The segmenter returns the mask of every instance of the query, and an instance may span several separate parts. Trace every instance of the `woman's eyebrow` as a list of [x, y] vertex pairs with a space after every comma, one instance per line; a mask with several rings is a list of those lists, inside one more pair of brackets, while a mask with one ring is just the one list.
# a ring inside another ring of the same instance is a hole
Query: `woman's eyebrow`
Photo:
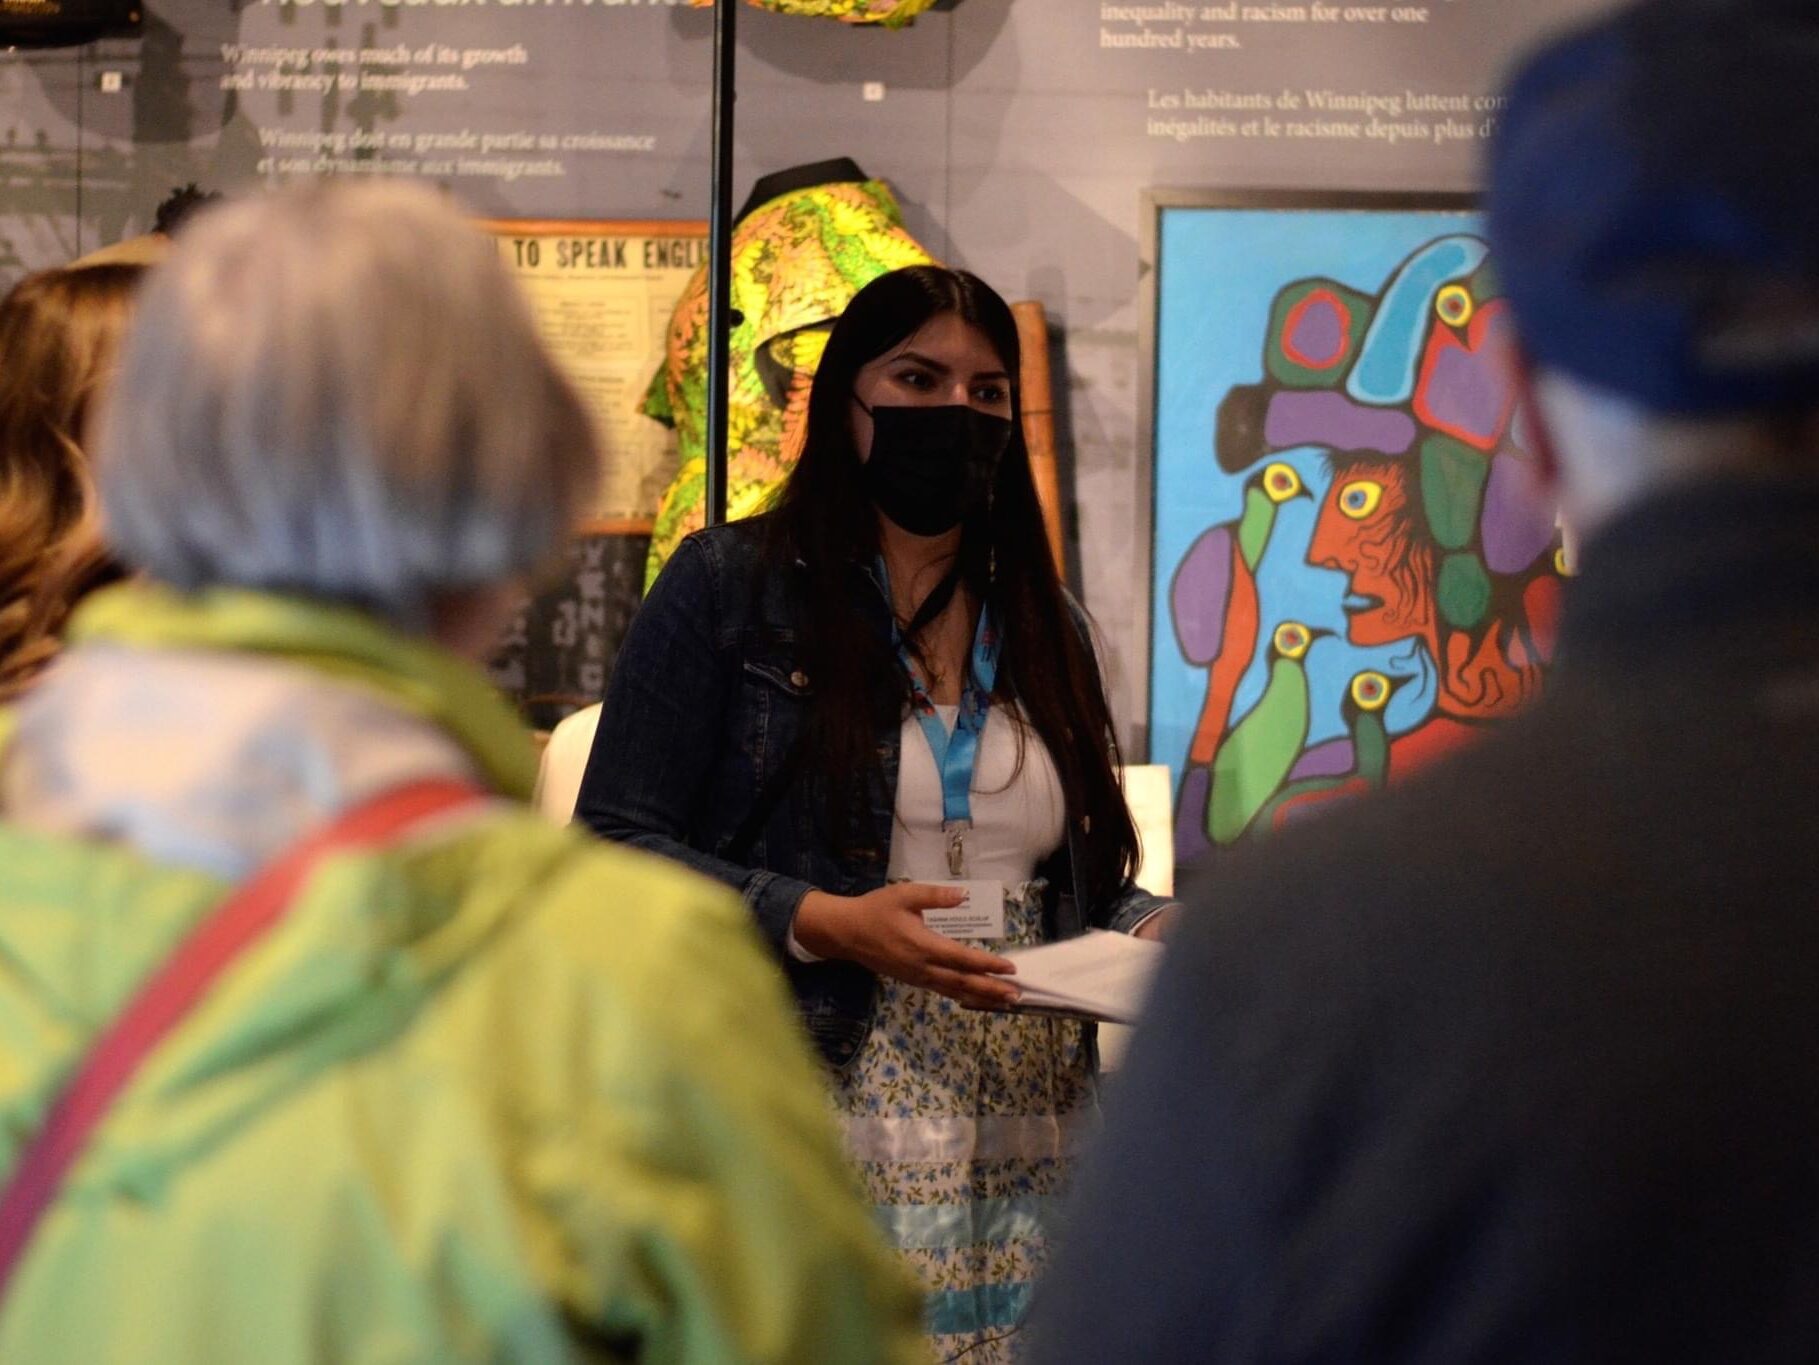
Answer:
[[[894, 359], [898, 361], [912, 361], [942, 376], [952, 373], [952, 367], [931, 356], [912, 350], [906, 350], [899, 353]], [[986, 380], [999, 380], [1008, 381], [1009, 377], [1008, 373], [1002, 369], [975, 372], [972, 377], [974, 382]]]
[[951, 372], [950, 367], [942, 362], [932, 357], [913, 350], [904, 350], [895, 359], [912, 361], [938, 373], [944, 375]]

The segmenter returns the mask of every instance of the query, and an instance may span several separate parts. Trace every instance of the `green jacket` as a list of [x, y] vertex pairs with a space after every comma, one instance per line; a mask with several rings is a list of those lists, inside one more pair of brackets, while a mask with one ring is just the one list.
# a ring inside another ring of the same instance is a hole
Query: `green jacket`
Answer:
[[[786, 482], [805, 438], [808, 398], [832, 325], [862, 288], [884, 273], [933, 260], [904, 226], [900, 205], [885, 181], [835, 181], [792, 190], [754, 207], [737, 224], [732, 237], [731, 299], [738, 322], [729, 336], [728, 457], [728, 515], [735, 520], [759, 513]], [[682, 539], [705, 525], [708, 365], [708, 272], [704, 265], [692, 278], [676, 304], [668, 332], [665, 363], [652, 381], [642, 411], [677, 429], [680, 464], [659, 503], [646, 569], [646, 590]]]
[[[908, 25], [917, 16], [932, 7], [937, 0], [746, 0], [755, 7], [780, 13], [833, 18], [852, 24], [880, 24], [888, 28], [898, 28]], [[713, 0], [689, 0], [696, 7], [710, 7]]]
[[[265, 765], [250, 780], [297, 792], [333, 789], [337, 747], [366, 764], [385, 737], [331, 738], [330, 713], [397, 719], [399, 751], [447, 739], [450, 759], [513, 799], [388, 852], [339, 855], [318, 868], [284, 922], [230, 970], [203, 1004], [154, 1054], [103, 1126], [39, 1230], [0, 1309], [0, 1359], [9, 1362], [401, 1362], [462, 1360], [865, 1361], [919, 1358], [919, 1294], [873, 1231], [842, 1158], [821, 1085], [778, 978], [736, 898], [670, 864], [544, 824], [522, 806], [532, 766], [514, 719], [466, 666], [352, 613], [254, 594], [214, 593], [195, 600], [131, 586], [100, 594], [78, 618], [74, 648], [18, 710], [0, 756], [0, 1172], [9, 1172], [70, 1068], [144, 977], [229, 889], [218, 873], [149, 857], [131, 832], [176, 828], [142, 816], [206, 744], [174, 735], [186, 704], [215, 708], [214, 742], [242, 724]], [[90, 793], [58, 761], [89, 751], [108, 755]], [[260, 807], [234, 795], [243, 775], [221, 770], [222, 820]], [[146, 710], [115, 737], [109, 688]], [[115, 811], [112, 843], [81, 827], [80, 811]], [[265, 688], [285, 725], [236, 714]], [[194, 791], [164, 813], [176, 822], [198, 807]]]

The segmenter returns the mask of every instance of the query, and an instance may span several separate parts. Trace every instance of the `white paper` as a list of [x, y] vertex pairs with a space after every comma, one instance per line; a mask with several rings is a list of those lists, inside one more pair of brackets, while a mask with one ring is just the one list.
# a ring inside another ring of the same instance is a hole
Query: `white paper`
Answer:
[[931, 885], [959, 887], [967, 892], [967, 898], [958, 906], [926, 908], [922, 912], [925, 925], [931, 930], [952, 938], [966, 940], [996, 940], [1005, 938], [1005, 889], [1001, 880], [937, 880]]
[[1163, 957], [1163, 945], [1122, 934], [1091, 930], [1084, 935], [1033, 948], [1018, 950], [1004, 954], [1018, 966], [1013, 980], [1022, 995], [1017, 1008], [1068, 1012], [1115, 1023], [1131, 1023], [1138, 1017]]

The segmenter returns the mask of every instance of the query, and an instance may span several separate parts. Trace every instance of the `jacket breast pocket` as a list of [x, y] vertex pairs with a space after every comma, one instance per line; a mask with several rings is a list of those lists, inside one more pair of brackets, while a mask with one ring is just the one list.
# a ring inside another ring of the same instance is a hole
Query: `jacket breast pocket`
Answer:
[[780, 809], [800, 805], [790, 798], [799, 781], [807, 711], [812, 694], [807, 674], [788, 656], [758, 655], [743, 660], [738, 728], [741, 765], [746, 771], [733, 781], [744, 790], [740, 816], [719, 851], [722, 856], [799, 876], [803, 837], [801, 811], [785, 821], [789, 842], [778, 844], [779, 827], [773, 822]]
[[800, 739], [813, 693], [810, 678], [797, 662], [786, 656], [757, 656], [743, 660], [744, 710], [749, 720], [744, 742], [756, 782], [762, 784], [789, 762], [789, 754]]
[[794, 662], [786, 657], [746, 658], [742, 664], [749, 684], [768, 687], [796, 701], [803, 701], [812, 695], [809, 676]]

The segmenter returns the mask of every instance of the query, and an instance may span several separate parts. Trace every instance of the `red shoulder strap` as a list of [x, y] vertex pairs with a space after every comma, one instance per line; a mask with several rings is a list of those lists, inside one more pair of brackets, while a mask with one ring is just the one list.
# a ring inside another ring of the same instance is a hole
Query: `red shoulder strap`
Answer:
[[110, 1109], [152, 1050], [197, 1006], [223, 972], [283, 918], [315, 864], [327, 854], [394, 843], [423, 823], [485, 799], [485, 793], [468, 783], [435, 778], [400, 786], [356, 805], [261, 868], [191, 932], [94, 1043], [54, 1103], [43, 1126], [22, 1155], [0, 1199], [0, 1297], [4, 1292], [38, 1223], [53, 1202], [67, 1174]]

